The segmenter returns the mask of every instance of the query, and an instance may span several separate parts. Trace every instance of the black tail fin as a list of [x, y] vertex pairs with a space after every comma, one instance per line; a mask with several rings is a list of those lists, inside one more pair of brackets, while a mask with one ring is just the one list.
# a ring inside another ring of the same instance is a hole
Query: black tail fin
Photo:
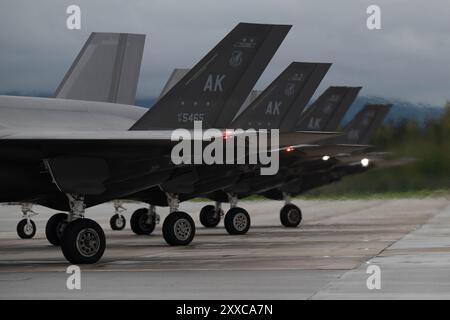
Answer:
[[289, 30], [291, 26], [240, 23], [215, 47], [198, 63], [141, 118], [129, 130], [167, 129], [174, 128], [193, 128], [193, 121], [203, 121], [203, 127], [211, 127], [224, 128], [229, 124], [269, 62]]
[[300, 116], [304, 109], [316, 90], [323, 78], [328, 71], [331, 66], [331, 63], [310, 63], [311, 69], [308, 73], [303, 75], [303, 86], [301, 90], [295, 100], [292, 106], [286, 113], [281, 121], [280, 127], [280, 131], [287, 132], [295, 131], [294, 130], [297, 122]]
[[340, 87], [334, 86], [328, 88], [307, 110], [304, 114], [302, 114], [300, 119], [296, 126], [296, 130], [301, 131], [336, 131], [342, 119], [350, 106], [354, 101], [361, 87]]
[[[280, 128], [281, 121], [293, 107], [299, 112], [305, 107], [307, 101], [314, 92], [316, 88], [330, 66], [330, 64], [307, 63], [293, 62], [233, 121], [230, 127], [246, 129], [250, 128], [257, 129], [265, 129]], [[313, 85], [309, 84], [313, 81]]]
[[345, 144], [343, 143], [352, 144], [366, 144], [371, 140], [372, 136], [375, 131], [382, 123], [389, 111], [392, 105], [384, 105], [382, 104], [378, 105], [370, 104], [365, 106], [362, 110], [358, 112], [352, 120], [348, 123], [344, 129], [344, 136], [337, 138], [338, 143]]
[[145, 35], [136, 34], [112, 33], [92, 33], [88, 39], [58, 87], [54, 95], [57, 98], [97, 101], [130, 104], [134, 104], [142, 57], [145, 39]]

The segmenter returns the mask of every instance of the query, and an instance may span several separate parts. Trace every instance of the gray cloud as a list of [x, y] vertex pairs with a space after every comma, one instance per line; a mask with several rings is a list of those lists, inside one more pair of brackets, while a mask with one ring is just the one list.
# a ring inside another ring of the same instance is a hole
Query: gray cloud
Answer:
[[[448, 17], [450, 3], [437, 0], [426, 1], [416, 0], [377, 0], [373, 1], [359, 0], [336, 1], [332, 0], [258, 0], [252, 1], [234, 0], [220, 1], [208, 0], [94, 1], [90, 0], [48, 1], [3, 0], [0, 15], [0, 91], [53, 91], [90, 33], [96, 31], [146, 33], [147, 39], [138, 94], [142, 96], [157, 95], [174, 67], [191, 67], [239, 21], [294, 24], [282, 46], [257, 84], [257, 88], [263, 88], [292, 61], [314, 61], [333, 62], [333, 66], [321, 85], [319, 91], [330, 85], [364, 85], [362, 94], [392, 97], [418, 102], [427, 102], [442, 105], [450, 96], [450, 43]], [[370, 31], [366, 28], [366, 7], [371, 4], [379, 4], [382, 10], [382, 30]], [[82, 8], [82, 29], [78, 31], [66, 30], [66, 6], [76, 4]]]

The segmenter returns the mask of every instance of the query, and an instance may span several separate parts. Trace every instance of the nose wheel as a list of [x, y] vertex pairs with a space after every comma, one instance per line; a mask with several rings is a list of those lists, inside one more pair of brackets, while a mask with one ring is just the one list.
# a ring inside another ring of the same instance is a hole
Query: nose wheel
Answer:
[[20, 238], [25, 239], [29, 239], [33, 238], [36, 232], [36, 226], [33, 220], [29, 219], [22, 219], [17, 225], [17, 233]]
[[17, 224], [16, 230], [19, 237], [23, 239], [29, 239], [33, 238], [36, 233], [36, 226], [34, 222], [30, 217], [34, 216], [38, 214], [32, 210], [32, 206], [34, 206], [30, 203], [22, 203], [21, 206], [22, 215], [23, 219]]
[[126, 219], [124, 215], [122, 215], [122, 212], [125, 212], [127, 209], [123, 206], [123, 202], [119, 200], [114, 200], [113, 205], [115, 210], [115, 214], [110, 218], [110, 226], [112, 230], [122, 230], [125, 228], [126, 224]]
[[122, 230], [125, 228], [126, 224], [126, 217], [121, 214], [114, 214], [110, 219], [110, 226], [112, 230]]

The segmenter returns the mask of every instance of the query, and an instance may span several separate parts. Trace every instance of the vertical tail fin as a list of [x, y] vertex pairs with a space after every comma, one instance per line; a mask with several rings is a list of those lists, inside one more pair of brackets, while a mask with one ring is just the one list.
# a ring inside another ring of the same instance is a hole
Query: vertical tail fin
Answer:
[[300, 113], [315, 90], [331, 64], [305, 63], [293, 62], [232, 122], [231, 127], [238, 128], [268, 129], [275, 128], [279, 128], [282, 120], [293, 107]]
[[57, 98], [97, 101], [130, 104], [134, 104], [142, 57], [145, 39], [145, 35], [136, 34], [112, 33], [92, 33], [88, 39], [58, 87], [54, 95]]
[[358, 112], [352, 120], [348, 123], [344, 129], [344, 137], [338, 137], [337, 139], [339, 143], [360, 144], [366, 144], [371, 140], [372, 136], [375, 131], [382, 123], [389, 111], [392, 105], [384, 105], [382, 104], [378, 105], [370, 104], [365, 106], [362, 110]]
[[334, 86], [328, 88], [308, 109], [301, 117], [296, 126], [296, 130], [301, 131], [335, 131], [350, 106], [354, 101], [361, 87], [340, 87]]
[[240, 23], [175, 85], [140, 119], [129, 130], [165, 129], [170, 128], [192, 128], [194, 121], [203, 121], [203, 126], [223, 128], [229, 124], [280, 45], [291, 26]]
[[294, 130], [297, 122], [300, 116], [304, 109], [316, 90], [323, 78], [328, 71], [331, 66], [331, 63], [310, 63], [311, 68], [312, 68], [308, 74], [304, 73], [304, 83], [302, 89], [299, 93], [293, 105], [286, 113], [281, 121], [280, 127], [280, 131], [286, 132], [290, 132]]

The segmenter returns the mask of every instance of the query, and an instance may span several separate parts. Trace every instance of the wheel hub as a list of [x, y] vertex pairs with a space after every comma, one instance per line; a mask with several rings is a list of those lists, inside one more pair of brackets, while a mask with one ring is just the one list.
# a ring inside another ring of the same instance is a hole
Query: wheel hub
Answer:
[[76, 244], [77, 248], [81, 255], [85, 256], [86, 257], [90, 257], [96, 254], [98, 251], [100, 247], [100, 238], [98, 234], [94, 229], [90, 228], [86, 229], [83, 229], [78, 235], [76, 240]]
[[120, 215], [115, 221], [116, 227], [118, 228], [122, 228], [124, 224], [124, 217]]
[[187, 219], [179, 219], [174, 225], [174, 233], [177, 238], [178, 239], [182, 241], [187, 240], [191, 234], [192, 230], [192, 229], [191, 225]]
[[25, 223], [24, 229], [24, 233], [27, 235], [31, 235], [33, 232], [33, 227], [31, 223], [27, 223], [26, 225]]
[[146, 215], [142, 215], [139, 220], [139, 223], [142, 230], [146, 230], [150, 228], [151, 226], [151, 222], [150, 217]]
[[288, 216], [287, 214], [288, 220], [292, 223], [296, 223], [298, 222], [300, 218], [300, 214], [298, 210], [292, 209], [290, 211], [289, 209]]
[[233, 220], [233, 224], [236, 230], [241, 231], [245, 230], [246, 226], [247, 228], [248, 220], [245, 214], [243, 213], [239, 213], [237, 214], [236, 214]]

